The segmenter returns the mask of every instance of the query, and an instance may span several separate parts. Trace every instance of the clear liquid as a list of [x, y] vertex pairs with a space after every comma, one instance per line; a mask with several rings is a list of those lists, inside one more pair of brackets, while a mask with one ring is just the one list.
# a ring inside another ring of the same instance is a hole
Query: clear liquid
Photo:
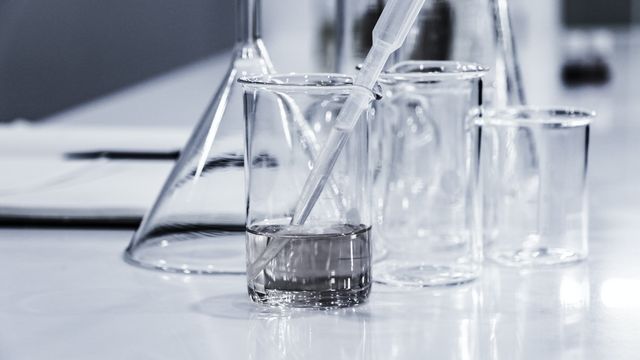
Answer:
[[371, 277], [370, 273], [371, 265], [370, 226], [339, 224], [330, 226], [260, 225], [252, 226], [247, 231], [247, 248], [248, 264], [253, 264], [269, 245], [275, 242], [287, 242], [263, 269], [248, 269], [248, 273], [259, 273], [254, 279], [249, 279], [249, 293], [253, 301], [275, 305], [287, 305], [301, 307], [338, 307], [354, 305], [365, 301], [370, 291]]

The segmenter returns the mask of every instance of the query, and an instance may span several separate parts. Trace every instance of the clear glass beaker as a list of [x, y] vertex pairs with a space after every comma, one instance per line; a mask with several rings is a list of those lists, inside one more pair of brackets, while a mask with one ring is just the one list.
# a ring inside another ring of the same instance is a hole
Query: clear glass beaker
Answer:
[[[291, 74], [240, 79], [245, 88], [247, 198], [247, 267], [249, 295], [254, 302], [299, 307], [338, 307], [354, 305], [366, 300], [370, 291], [371, 246], [370, 241], [371, 219], [370, 203], [371, 199], [368, 160], [368, 118], [372, 112], [368, 111], [363, 114], [339, 157], [324, 189], [304, 225], [290, 225], [301, 191], [346, 99], [354, 88], [351, 77], [337, 74]], [[267, 247], [280, 243], [280, 250], [263, 265], [259, 265]], [[370, 92], [372, 102], [376, 95]]]
[[410, 61], [397, 64], [381, 76], [380, 81], [385, 95], [376, 107], [378, 123], [386, 124], [386, 128], [374, 133], [372, 138], [382, 144], [375, 156], [374, 167], [380, 169], [375, 180], [375, 226], [388, 256], [375, 265], [375, 281], [395, 286], [430, 286], [459, 284], [475, 279], [479, 274], [481, 263], [481, 240], [478, 235], [479, 217], [477, 203], [477, 131], [474, 125], [474, 113], [482, 104], [482, 77], [487, 71], [477, 64], [447, 61]]
[[477, 122], [481, 131], [481, 170], [484, 250], [486, 258], [507, 266], [523, 266], [554, 265], [580, 261], [588, 255], [587, 228], [587, 186], [586, 181], [590, 122], [594, 114], [588, 111], [569, 109], [541, 109], [517, 107], [487, 112], [478, 117]]
[[146, 268], [175, 272], [209, 274], [223, 273], [230, 274], [244, 274], [244, 170], [244, 151], [243, 92], [236, 80], [241, 76], [272, 73], [273, 69], [259, 32], [260, 0], [237, 0], [236, 24], [237, 42], [228, 72], [189, 140], [152, 208], [145, 216], [124, 254], [125, 261]]
[[[426, 2], [404, 44], [389, 60], [389, 65], [411, 60], [453, 60], [479, 63], [489, 68], [484, 80], [485, 94], [485, 105], [492, 106], [519, 105], [524, 104], [525, 100], [514, 39], [511, 28], [508, 0], [432, 0]], [[354, 74], [357, 66], [362, 63], [372, 43], [371, 33], [387, 0], [338, 0], [337, 15], [338, 23], [336, 72]]]

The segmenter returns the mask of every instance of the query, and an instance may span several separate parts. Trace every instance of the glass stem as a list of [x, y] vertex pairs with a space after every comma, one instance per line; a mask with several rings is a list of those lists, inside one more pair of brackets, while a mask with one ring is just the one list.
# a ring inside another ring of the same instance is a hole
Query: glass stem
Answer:
[[236, 40], [238, 44], [248, 44], [256, 42], [256, 40], [260, 38], [260, 14], [261, 0], [237, 0], [236, 15]]

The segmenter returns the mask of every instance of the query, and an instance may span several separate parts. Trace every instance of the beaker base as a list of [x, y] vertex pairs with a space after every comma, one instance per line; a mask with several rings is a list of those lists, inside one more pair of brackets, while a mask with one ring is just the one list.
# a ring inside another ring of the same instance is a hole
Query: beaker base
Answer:
[[487, 251], [487, 259], [500, 265], [511, 267], [551, 267], [574, 264], [585, 259], [585, 255], [575, 250], [564, 248], [554, 248], [541, 247], [533, 249], [523, 249], [505, 250]]
[[464, 265], [457, 266], [453, 265], [404, 264], [390, 263], [384, 263], [377, 266], [374, 270], [374, 282], [392, 286], [405, 287], [423, 287], [452, 286], [464, 284], [474, 280], [479, 276], [479, 267]]
[[267, 290], [264, 292], [257, 291], [249, 286], [248, 291], [251, 300], [257, 303], [270, 306], [325, 309], [332, 308], [339, 308], [355, 306], [366, 302], [370, 293], [371, 286], [369, 285], [360, 289], [317, 291], [303, 291], [281, 290]]

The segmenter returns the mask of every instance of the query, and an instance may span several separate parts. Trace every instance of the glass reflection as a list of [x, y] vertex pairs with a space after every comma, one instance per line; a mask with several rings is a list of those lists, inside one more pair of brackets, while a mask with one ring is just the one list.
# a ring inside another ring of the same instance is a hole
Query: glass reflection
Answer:
[[479, 310], [480, 300], [478, 284], [468, 284], [463, 286], [438, 288], [405, 290], [381, 286], [377, 288], [371, 304], [372, 314], [370, 318], [374, 352], [379, 359], [413, 359], [417, 358], [448, 359], [475, 359], [482, 358], [478, 344], [480, 324]]
[[483, 332], [483, 351], [489, 359], [546, 359], [587, 358], [585, 349], [588, 326], [587, 318], [590, 305], [590, 290], [588, 269], [586, 263], [575, 266], [551, 270], [519, 271], [503, 269], [492, 265], [486, 267], [483, 276], [483, 313], [485, 317]]
[[464, 286], [435, 289], [408, 290], [379, 286], [368, 304], [354, 308], [331, 311], [318, 311], [301, 309], [257, 308], [250, 316], [247, 344], [250, 359], [386, 359], [410, 359], [427, 357], [437, 359], [474, 359], [483, 358], [479, 341], [481, 318], [479, 312], [481, 300], [479, 284], [469, 284]]
[[357, 308], [322, 311], [303, 309], [293, 309], [256, 307], [250, 317], [247, 344], [250, 359], [268, 360], [273, 359], [303, 359], [307, 360], [322, 359], [340, 360], [345, 359], [369, 359], [373, 358], [370, 348], [372, 342], [369, 338], [368, 323], [367, 319], [360, 315]]

